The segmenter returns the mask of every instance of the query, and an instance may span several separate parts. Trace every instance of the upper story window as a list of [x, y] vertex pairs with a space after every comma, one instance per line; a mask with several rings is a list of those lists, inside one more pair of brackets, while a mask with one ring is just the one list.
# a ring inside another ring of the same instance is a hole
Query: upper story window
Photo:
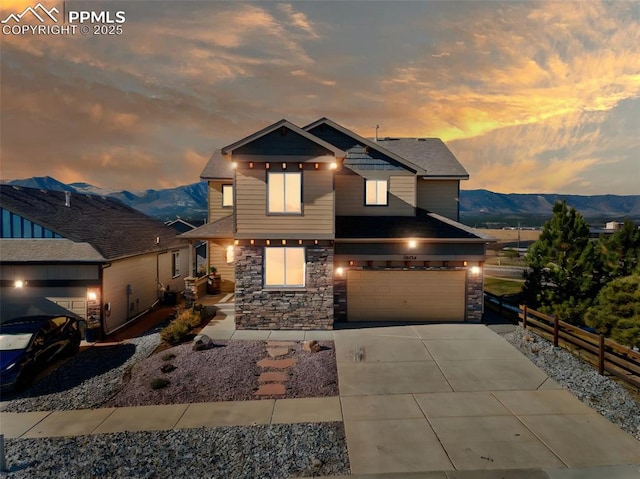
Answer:
[[305, 287], [305, 247], [266, 247], [264, 255], [264, 283], [265, 287]]
[[233, 205], [233, 186], [231, 185], [222, 185], [222, 207], [232, 207]]
[[365, 182], [365, 205], [388, 205], [388, 191], [387, 180], [371, 180], [367, 179]]
[[267, 209], [268, 213], [293, 214], [302, 214], [302, 174], [299, 172], [291, 173], [269, 172], [267, 180], [268, 200], [268, 204]]
[[46, 228], [23, 217], [3, 208], [0, 208], [0, 238], [61, 238], [60, 235]]

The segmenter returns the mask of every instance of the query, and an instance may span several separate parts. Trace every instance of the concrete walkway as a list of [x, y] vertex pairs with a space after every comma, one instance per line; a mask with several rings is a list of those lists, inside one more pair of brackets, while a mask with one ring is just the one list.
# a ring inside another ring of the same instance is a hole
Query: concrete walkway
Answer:
[[604, 478], [613, 479], [640, 479], [640, 442], [608, 421], [563, 389], [503, 339], [484, 325], [442, 324], [381, 327], [332, 331], [236, 331], [233, 321], [233, 303], [220, 303], [217, 317], [201, 331], [214, 339], [245, 339], [274, 340], [335, 339], [340, 397], [185, 404], [57, 412], [0, 413], [0, 431], [8, 438], [25, 438], [184, 428], [305, 422], [344, 421], [352, 477], [395, 477], [441, 479], [519, 478], [532, 479]]

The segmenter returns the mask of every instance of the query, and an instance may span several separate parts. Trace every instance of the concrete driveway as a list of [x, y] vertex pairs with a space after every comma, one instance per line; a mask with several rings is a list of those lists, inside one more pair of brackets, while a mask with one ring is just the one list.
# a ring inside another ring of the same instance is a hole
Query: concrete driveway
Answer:
[[483, 325], [459, 324], [435, 324], [334, 331], [341, 400], [352, 474], [406, 473], [421, 471], [535, 469], [553, 470], [610, 465], [640, 464], [640, 442], [608, 421], [562, 388], [501, 337]]

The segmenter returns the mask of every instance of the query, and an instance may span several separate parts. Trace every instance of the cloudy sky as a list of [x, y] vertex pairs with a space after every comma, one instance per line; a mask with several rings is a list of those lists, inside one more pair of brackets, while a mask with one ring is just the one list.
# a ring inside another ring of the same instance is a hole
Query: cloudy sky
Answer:
[[[547, 192], [579, 194], [640, 194], [640, 1], [521, 2], [443, 1], [363, 1], [247, 2], [188, 1], [42, 2], [46, 7], [56, 6], [59, 10], [125, 11], [122, 35], [1, 35], [0, 147], [2, 180], [49, 175], [65, 182], [83, 181], [110, 189], [162, 188], [196, 182], [211, 152], [284, 117], [302, 126], [324, 115], [368, 138], [379, 124], [379, 136], [441, 137], [471, 174], [463, 189], [483, 188], [499, 192]], [[0, 9], [2, 19], [38, 1], [3, 0]]]

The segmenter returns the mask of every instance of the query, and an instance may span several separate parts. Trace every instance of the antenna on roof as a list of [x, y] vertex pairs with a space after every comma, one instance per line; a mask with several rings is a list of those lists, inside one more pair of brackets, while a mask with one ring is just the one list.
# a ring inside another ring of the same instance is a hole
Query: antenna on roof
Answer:
[[378, 140], [378, 133], [379, 125], [376, 125], [375, 130], [375, 142], [379, 141]]

